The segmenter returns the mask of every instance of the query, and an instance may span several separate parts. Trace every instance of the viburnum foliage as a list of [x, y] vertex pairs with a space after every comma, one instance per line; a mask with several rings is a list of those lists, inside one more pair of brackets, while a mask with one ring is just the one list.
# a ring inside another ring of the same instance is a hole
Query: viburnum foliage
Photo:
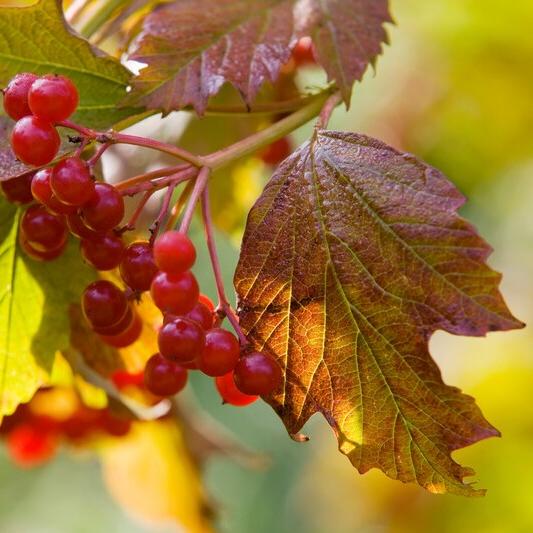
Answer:
[[[300, 430], [313, 413], [321, 413], [337, 435], [340, 450], [361, 473], [377, 467], [391, 478], [416, 483], [430, 491], [474, 495], [484, 492], [463, 480], [474, 472], [452, 460], [451, 452], [499, 433], [483, 416], [473, 398], [444, 383], [427, 345], [436, 329], [473, 337], [524, 326], [510, 314], [498, 290], [500, 276], [485, 263], [492, 249], [458, 213], [465, 198], [442, 173], [417, 158], [364, 135], [327, 129], [330, 115], [337, 106], [350, 106], [353, 86], [382, 51], [391, 17], [387, 0], [177, 0], [158, 5], [102, 3], [97, 10], [79, 1], [64, 11], [56, 0], [41, 0], [31, 7], [0, 7], [0, 80], [4, 86], [0, 146], [0, 343], [0, 412], [5, 418], [2, 431], [14, 461], [28, 467], [49, 459], [60, 441], [76, 447], [100, 438], [127, 439], [145, 427], [172, 440], [182, 430], [191, 458], [202, 448], [221, 449], [184, 416], [179, 397], [193, 371], [211, 377], [223, 403], [243, 407], [261, 398], [273, 407], [294, 439], [303, 440]], [[249, 212], [234, 282], [238, 300], [233, 306], [230, 287], [224, 287], [215, 233], [219, 205], [230, 202], [227, 171], [249, 158], [261, 159], [273, 175]], [[122, 131], [147, 117], [179, 110], [190, 111], [189, 136], [200, 150]], [[120, 144], [163, 154], [160, 165], [110, 183], [104, 180], [103, 153]], [[323, 68], [328, 76], [326, 86], [306, 92], [297, 86], [296, 73], [305, 68]], [[204, 295], [193, 271], [212, 269], [216, 287], [216, 302]], [[197, 263], [198, 232], [191, 238], [191, 225], [197, 213], [203, 225], [209, 260]], [[288, 135], [315, 118], [316, 125], [309, 141], [295, 149]], [[60, 413], [50, 394], [68, 395], [70, 411]], [[206, 506], [199, 491], [196, 506], [198, 513]]]

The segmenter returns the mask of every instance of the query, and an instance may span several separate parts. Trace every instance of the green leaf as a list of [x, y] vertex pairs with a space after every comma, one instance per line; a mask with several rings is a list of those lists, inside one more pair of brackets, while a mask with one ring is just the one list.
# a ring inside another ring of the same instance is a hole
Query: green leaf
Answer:
[[484, 263], [491, 250], [472, 226], [456, 214], [465, 199], [440, 172], [411, 156], [363, 135], [317, 130], [314, 137], [281, 165], [250, 213], [235, 278], [241, 322], [255, 349], [272, 351], [285, 372], [282, 390], [267, 399], [279, 414], [291, 434], [296, 434], [313, 414], [320, 411], [337, 434], [340, 449], [361, 473], [377, 467], [393, 479], [418, 483], [429, 491], [473, 495], [483, 493], [462, 480], [474, 472], [454, 462], [450, 452], [499, 433], [483, 417], [474, 399], [445, 384], [428, 350], [428, 340], [438, 328], [459, 335], [479, 336], [491, 331], [519, 328], [524, 325], [511, 316], [497, 288], [501, 277]]
[[73, 119], [87, 126], [98, 128], [106, 128], [134, 114], [136, 110], [129, 108], [118, 108], [117, 103], [125, 96], [130, 72], [115, 59], [107, 55], [76, 34], [67, 24], [62, 13], [61, 3], [54, 0], [41, 0], [30, 7], [0, 7], [0, 83], [6, 84], [11, 77], [19, 72], [28, 71], [40, 74], [55, 73], [68, 76], [74, 81], [80, 93], [80, 106]]
[[82, 264], [77, 247], [73, 245], [69, 246], [63, 256], [54, 262], [42, 263], [36, 262], [21, 254], [18, 244], [18, 227], [21, 211], [0, 198], [0, 416], [12, 413], [19, 403], [27, 402], [38, 388], [44, 383], [53, 366], [55, 354], [69, 345], [70, 328], [68, 311], [71, 303], [79, 301], [80, 294], [93, 277], [93, 272]]

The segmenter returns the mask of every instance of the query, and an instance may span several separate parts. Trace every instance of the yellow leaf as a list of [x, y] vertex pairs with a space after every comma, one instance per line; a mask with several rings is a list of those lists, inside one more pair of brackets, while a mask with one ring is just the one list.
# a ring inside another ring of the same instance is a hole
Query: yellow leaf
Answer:
[[203, 533], [213, 531], [209, 521], [210, 510], [202, 486], [198, 470], [187, 451], [183, 438], [176, 424], [169, 420], [134, 423], [129, 435], [101, 449], [104, 480], [110, 493], [127, 512], [141, 522], [159, 526], [179, 523], [188, 533]]

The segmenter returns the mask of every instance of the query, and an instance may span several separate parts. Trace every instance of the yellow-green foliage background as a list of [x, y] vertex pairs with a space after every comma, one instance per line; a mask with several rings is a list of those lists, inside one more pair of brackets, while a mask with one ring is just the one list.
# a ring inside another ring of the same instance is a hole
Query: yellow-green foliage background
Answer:
[[[397, 26], [390, 30], [392, 45], [355, 91], [350, 114], [336, 110], [331, 127], [360, 131], [382, 138], [395, 147], [411, 151], [443, 170], [470, 199], [462, 213], [473, 221], [495, 249], [489, 263], [504, 274], [502, 289], [514, 314], [527, 323], [533, 323], [533, 3], [529, 0], [500, 1], [494, 0], [391, 0]], [[515, 332], [490, 334], [486, 339], [466, 339], [439, 333], [431, 340], [432, 352], [442, 368], [445, 380], [474, 395], [489, 420], [501, 430], [504, 438], [488, 440], [456, 454], [458, 461], [476, 468], [478, 485], [488, 489], [486, 498], [469, 500], [451, 496], [432, 496], [415, 487], [391, 481], [376, 471], [360, 477], [337, 451], [335, 439], [324, 421], [316, 417], [305, 428], [312, 440], [306, 445], [290, 442], [279, 422], [265, 404], [241, 410], [219, 407], [211, 382], [199, 379], [193, 384], [202, 403], [247, 444], [272, 456], [272, 465], [267, 471], [253, 472], [221, 458], [209, 463], [205, 481], [219, 509], [218, 529], [230, 533], [447, 532], [533, 532], [533, 410], [530, 403], [533, 389], [533, 334], [531, 328]], [[16, 471], [2, 455], [0, 462], [0, 532], [5, 533], [145, 532], [145, 528], [128, 520], [106, 495], [99, 476], [96, 460], [82, 461], [63, 456], [47, 467], [29, 472]], [[257, 174], [262, 174], [259, 164], [248, 163], [248, 179], [239, 174], [240, 206], [249, 205], [258, 189]], [[237, 253], [228, 246], [224, 252], [225, 268], [229, 281]], [[318, 74], [306, 72], [301, 83], [311, 85], [319, 82]], [[297, 132], [295, 139], [304, 141], [310, 128]]]

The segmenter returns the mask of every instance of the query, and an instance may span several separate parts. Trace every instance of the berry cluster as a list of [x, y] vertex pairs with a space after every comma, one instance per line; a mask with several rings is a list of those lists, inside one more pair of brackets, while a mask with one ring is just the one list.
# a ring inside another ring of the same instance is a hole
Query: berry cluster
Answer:
[[51, 416], [33, 412], [30, 404], [19, 406], [15, 413], [5, 419], [0, 432], [5, 436], [8, 454], [17, 465], [28, 468], [38, 466], [48, 461], [55, 455], [60, 444], [64, 443], [75, 445], [91, 439], [106, 436], [120, 437], [126, 435], [131, 429], [131, 420], [119, 416], [113, 413], [108, 409], [94, 409], [86, 407], [78, 401], [76, 406], [65, 416], [56, 418], [57, 414]]
[[[196, 249], [185, 233], [180, 231], [166, 231], [156, 239], [128, 244], [123, 241], [124, 229], [118, 227], [124, 215], [124, 200], [118, 189], [107, 183], [94, 181], [90, 162], [84, 161], [79, 149], [76, 154], [26, 176], [2, 182], [2, 189], [9, 200], [19, 204], [38, 202], [29, 206], [22, 217], [19, 236], [22, 249], [32, 258], [44, 261], [52, 260], [61, 255], [67, 243], [69, 232], [80, 240], [81, 255], [86, 262], [101, 272], [118, 269], [126, 290], [106, 279], [100, 279], [87, 286], [82, 296], [82, 308], [85, 319], [96, 334], [106, 343], [117, 348], [127, 347], [138, 340], [142, 331], [142, 322], [135, 309], [135, 304], [145, 291], [150, 291], [152, 299], [163, 315], [162, 324], [158, 334], [158, 353], [149, 358], [144, 371], [144, 385], [148, 391], [158, 396], [172, 396], [186, 386], [189, 370], [198, 370], [215, 379], [217, 388], [224, 401], [234, 405], [247, 405], [258, 397], [271, 394], [281, 384], [281, 371], [274, 359], [268, 354], [257, 352], [250, 353], [231, 332], [219, 326], [224, 313], [217, 313], [211, 301], [200, 293], [196, 278], [190, 270], [196, 261]], [[26, 73], [15, 76], [4, 92], [4, 106], [8, 114], [17, 121], [11, 137], [12, 148], [19, 159], [30, 165], [39, 166], [49, 165], [58, 153], [59, 139], [56, 128], [75, 111], [78, 101], [77, 90], [70, 80], [61, 76], [37, 76]]]

